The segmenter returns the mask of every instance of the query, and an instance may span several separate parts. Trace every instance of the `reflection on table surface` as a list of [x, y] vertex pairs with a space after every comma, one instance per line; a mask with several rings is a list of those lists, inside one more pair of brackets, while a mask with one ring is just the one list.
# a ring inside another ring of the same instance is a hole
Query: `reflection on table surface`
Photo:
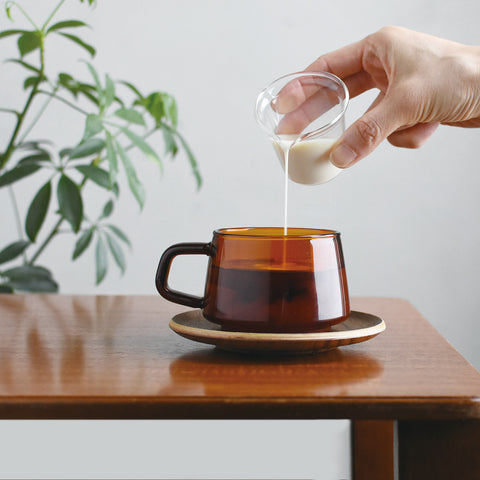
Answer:
[[[387, 330], [377, 337], [364, 343], [314, 355], [295, 357], [255, 357], [225, 352], [181, 338], [168, 328], [170, 318], [186, 309], [154, 296], [123, 296], [1, 295], [0, 303], [0, 396], [144, 397], [267, 398], [346, 398], [450, 396], [458, 391], [464, 395], [475, 394], [479, 392], [477, 372], [472, 368], [470, 372], [464, 359], [405, 301], [392, 299], [359, 299], [353, 308], [382, 316], [387, 324]], [[460, 385], [457, 377], [458, 367], [467, 372]], [[436, 364], [432, 363], [431, 351], [437, 355]], [[421, 321], [422, 333], [415, 336]]]

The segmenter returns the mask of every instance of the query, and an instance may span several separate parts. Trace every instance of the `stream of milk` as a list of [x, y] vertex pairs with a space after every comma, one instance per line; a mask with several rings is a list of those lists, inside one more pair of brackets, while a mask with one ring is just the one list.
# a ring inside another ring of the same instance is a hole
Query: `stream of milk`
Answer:
[[336, 139], [326, 138], [309, 140], [305, 140], [295, 143], [296, 137], [284, 136], [277, 140], [273, 140], [273, 145], [285, 172], [284, 181], [284, 234], [287, 235], [288, 215], [288, 183], [289, 177], [293, 182], [310, 185], [314, 185], [324, 183], [330, 180], [339, 174], [341, 169], [333, 165], [330, 161], [329, 156]]

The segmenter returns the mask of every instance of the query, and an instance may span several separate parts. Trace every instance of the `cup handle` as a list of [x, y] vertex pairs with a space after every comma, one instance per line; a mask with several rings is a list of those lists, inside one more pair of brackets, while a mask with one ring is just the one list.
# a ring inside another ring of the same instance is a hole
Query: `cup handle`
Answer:
[[203, 308], [205, 298], [183, 293], [169, 288], [168, 283], [168, 278], [172, 261], [177, 255], [192, 255], [201, 254], [210, 256], [211, 252], [211, 243], [180, 243], [168, 247], [162, 255], [159, 262], [156, 275], [156, 287], [160, 295], [172, 302], [195, 308]]

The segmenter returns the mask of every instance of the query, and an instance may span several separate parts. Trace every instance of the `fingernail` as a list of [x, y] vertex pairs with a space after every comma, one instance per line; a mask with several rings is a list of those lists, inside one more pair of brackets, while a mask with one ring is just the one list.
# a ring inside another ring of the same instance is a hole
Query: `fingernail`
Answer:
[[356, 153], [343, 143], [334, 148], [331, 153], [330, 158], [332, 163], [336, 166], [340, 168], [345, 168], [349, 166], [357, 157]]

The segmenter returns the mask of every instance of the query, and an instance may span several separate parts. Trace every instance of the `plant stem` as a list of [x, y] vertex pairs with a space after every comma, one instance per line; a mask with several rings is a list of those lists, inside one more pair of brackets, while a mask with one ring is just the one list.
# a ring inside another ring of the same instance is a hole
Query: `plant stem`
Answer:
[[57, 222], [53, 228], [50, 233], [32, 257], [28, 263], [29, 265], [33, 265], [36, 260], [50, 242], [55, 236], [58, 232], [58, 230], [60, 226], [64, 220], [64, 217], [61, 217]]
[[13, 151], [15, 147], [14, 143], [18, 134], [24, 118], [27, 111], [35, 95], [36, 91], [36, 85], [34, 85], [21, 114], [18, 116], [16, 125], [13, 133], [4, 155], [0, 161], [0, 169], [3, 168], [10, 158]]
[[[19, 212], [18, 205], [12, 185], [9, 185], [8, 188], [9, 194], [13, 208], [14, 215], [19, 239], [22, 240], [24, 239], [23, 231], [21, 223], [20, 213]], [[26, 253], [24, 251], [23, 256], [24, 263], [28, 262], [27, 261], [26, 257]]]
[[44, 74], [45, 65], [44, 58], [44, 49], [43, 36], [42, 38], [40, 48], [40, 66], [39, 73], [37, 81], [33, 86], [29, 96], [22, 111], [18, 116], [16, 125], [4, 155], [0, 158], [0, 171], [9, 160], [12, 154], [15, 149], [15, 142], [27, 112], [31, 104], [33, 99], [38, 91], [38, 87]]
[[[19, 140], [20, 145], [21, 144], [25, 138], [26, 138], [45, 111], [59, 87], [60, 86], [56, 85], [53, 91], [53, 95], [48, 98], [44, 103], [31, 123]], [[40, 91], [36, 92], [40, 94]]]
[[31, 24], [36, 30], [39, 30], [38, 26], [35, 23], [23, 8], [17, 2], [13, 1], [11, 2], [7, 2], [7, 4], [5, 5], [8, 9], [8, 4], [16, 6], [22, 13], [25, 17]]
[[66, 0], [61, 0], [57, 6], [55, 8], [47, 19], [42, 27], [42, 31], [44, 31], [48, 24], [63, 4], [65, 1]]
[[[42, 90], [38, 90], [38, 93], [41, 94], [47, 95], [60, 101], [64, 103], [73, 109], [87, 116], [89, 112], [86, 111], [81, 108], [70, 102], [64, 98], [51, 92], [49, 92]], [[57, 85], [55, 92], [59, 89]]]
[[0, 112], [9, 113], [10, 113], [14, 114], [18, 116], [18, 112], [12, 109], [0, 108]]
[[13, 188], [10, 184], [8, 188], [10, 198], [12, 203], [15, 220], [16, 225], [19, 238], [23, 240], [23, 231], [22, 229], [20, 215], [16, 198], [14, 193]]

